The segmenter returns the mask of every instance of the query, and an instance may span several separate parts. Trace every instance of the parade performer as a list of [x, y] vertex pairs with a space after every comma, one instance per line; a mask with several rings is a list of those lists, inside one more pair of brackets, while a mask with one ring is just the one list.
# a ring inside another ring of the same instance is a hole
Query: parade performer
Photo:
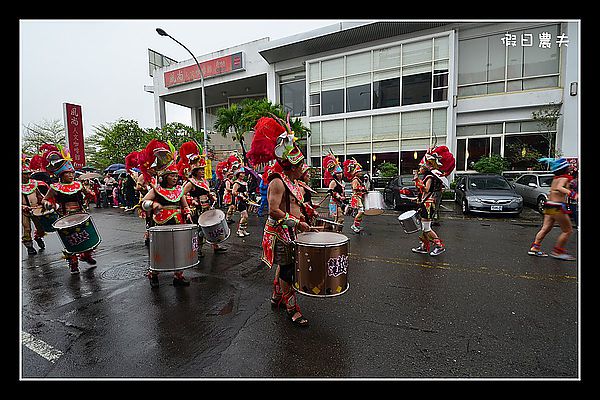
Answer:
[[[421, 218], [422, 231], [419, 237], [420, 243], [419, 247], [410, 249], [416, 253], [428, 254], [432, 256], [436, 256], [444, 252], [446, 248], [442, 241], [437, 234], [431, 227], [434, 218], [436, 201], [434, 196], [437, 191], [441, 191], [443, 183], [442, 179], [451, 173], [455, 166], [454, 158], [446, 146], [439, 146], [428, 150], [421, 161], [419, 168], [415, 173], [413, 180], [419, 192], [419, 214]], [[419, 178], [419, 174], [423, 174], [423, 179]], [[431, 250], [431, 243], [435, 245]]]
[[304, 207], [302, 207], [302, 211], [305, 219], [309, 226], [316, 226], [319, 215], [317, 211], [318, 205], [312, 202], [312, 195], [318, 193], [310, 187], [310, 181], [311, 177], [310, 173], [311, 169], [308, 165], [304, 163], [301, 168], [301, 173], [300, 177], [296, 182], [302, 190], [303, 194], [303, 201]]
[[269, 206], [269, 216], [265, 224], [262, 244], [263, 252], [261, 259], [269, 269], [276, 264], [276, 268], [271, 299], [272, 306], [285, 305], [287, 313], [293, 323], [300, 326], [308, 326], [308, 320], [300, 310], [293, 285], [295, 270], [295, 249], [294, 242], [297, 231], [309, 231], [309, 225], [303, 220], [304, 216], [302, 212], [303, 192], [295, 182], [301, 175], [304, 156], [296, 144], [294, 134], [289, 125], [277, 118], [263, 117], [258, 120], [254, 130], [255, 134], [248, 155], [249, 160], [256, 165], [276, 160], [275, 164], [269, 169], [267, 194]]
[[247, 232], [248, 220], [248, 204], [249, 200], [248, 185], [245, 176], [246, 176], [244, 167], [241, 167], [235, 171], [235, 180], [232, 189], [232, 193], [235, 203], [235, 209], [240, 212], [240, 219], [238, 224], [237, 235], [239, 237], [249, 236], [251, 234]]
[[[169, 225], [191, 223], [191, 212], [183, 192], [183, 187], [177, 184], [179, 177], [179, 172], [175, 163], [176, 153], [170, 141], [165, 149], [165, 143], [154, 139], [146, 147], [143, 161], [140, 165], [141, 170], [150, 184], [151, 188], [142, 200], [142, 209], [152, 214], [152, 220], [155, 225]], [[190, 282], [184, 278], [182, 271], [174, 271], [173, 286], [189, 286]], [[158, 278], [159, 272], [148, 270], [148, 276], [151, 287], [159, 287], [159, 282]], [[149, 174], [151, 169], [157, 172], [156, 185]]]
[[[205, 178], [206, 157], [202, 154], [201, 146], [194, 141], [189, 141], [182, 144], [178, 152], [179, 160], [177, 167], [179, 171], [179, 175], [184, 179], [183, 192], [187, 202], [191, 210], [192, 220], [194, 224], [198, 224], [198, 220], [201, 214], [213, 208], [217, 201], [216, 194], [210, 190], [209, 182]], [[202, 249], [205, 239], [201, 229], [198, 232], [200, 245], [198, 251], [198, 256], [203, 257]], [[228, 250], [221, 247], [217, 244], [212, 244], [213, 253], [221, 253]]]
[[232, 217], [236, 210], [235, 199], [232, 193], [233, 189], [234, 181], [234, 172], [240, 169], [241, 163], [238, 157], [233, 155], [228, 158], [227, 163], [227, 169], [224, 168], [225, 177], [224, 182], [225, 185], [223, 201], [224, 205], [227, 207], [226, 218], [227, 223], [233, 223], [234, 221]]
[[548, 196], [548, 200], [544, 203], [544, 218], [542, 227], [536, 235], [528, 254], [544, 257], [549, 255], [541, 250], [541, 244], [545, 237], [552, 229], [555, 223], [559, 225], [562, 232], [557, 239], [554, 247], [550, 254], [554, 258], [567, 261], [575, 260], [575, 257], [567, 253], [565, 246], [573, 230], [569, 216], [570, 212], [566, 204], [567, 198], [574, 200], [578, 200], [578, 193], [570, 187], [573, 177], [570, 173], [570, 163], [564, 158], [542, 158], [538, 161], [548, 163], [554, 176]]
[[[31, 178], [33, 171], [35, 160], [34, 158], [30, 159], [23, 154], [21, 160], [22, 164], [21, 198], [22, 218], [22, 242], [27, 249], [28, 255], [35, 255], [38, 251], [34, 248], [33, 241], [34, 239], [40, 250], [45, 250], [45, 245], [43, 238], [46, 234], [39, 217], [34, 214], [33, 210], [42, 208], [42, 202], [44, 194], [49, 189], [45, 182], [36, 180]], [[32, 222], [35, 227], [35, 233], [32, 239]], [[42, 158], [38, 155], [34, 155], [39, 159]]]
[[323, 159], [324, 183], [327, 188], [328, 186], [328, 193], [330, 197], [329, 204], [329, 215], [333, 220], [335, 222], [342, 225], [336, 225], [336, 231], [341, 232], [343, 228], [345, 209], [349, 204], [348, 200], [345, 196], [343, 178], [343, 169], [334, 153], [330, 150], [328, 154]]
[[350, 207], [355, 210], [356, 214], [351, 228], [355, 233], [359, 233], [364, 229], [361, 225], [364, 215], [364, 207], [362, 199], [367, 190], [361, 178], [362, 170], [362, 166], [353, 158], [351, 159], [347, 159], [343, 164], [344, 170], [344, 174], [347, 180], [351, 181], [352, 189], [352, 195], [350, 201]]
[[[93, 198], [93, 192], [89, 191], [78, 181], [74, 181], [75, 171], [72, 165], [69, 153], [66, 149], [61, 147], [50, 145], [44, 153], [43, 157], [45, 161], [45, 169], [53, 173], [59, 178], [59, 182], [50, 184], [50, 188], [44, 197], [42, 203], [47, 210], [55, 209], [61, 218], [69, 214], [86, 212], [85, 207], [85, 197]], [[84, 261], [95, 268], [97, 262], [92, 256], [94, 249], [80, 253], [73, 254], [63, 249], [63, 256], [67, 261], [71, 274], [76, 274], [80, 273], [78, 260]]]

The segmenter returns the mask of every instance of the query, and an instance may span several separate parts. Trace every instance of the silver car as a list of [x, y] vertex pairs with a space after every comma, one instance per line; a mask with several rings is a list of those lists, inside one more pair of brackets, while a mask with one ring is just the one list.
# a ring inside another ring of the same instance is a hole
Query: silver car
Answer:
[[520, 194], [523, 198], [525, 203], [533, 206], [538, 212], [543, 213], [544, 204], [548, 197], [548, 195], [554, 176], [553, 174], [524, 174], [513, 182], [513, 186], [516, 192]]
[[457, 184], [455, 190], [455, 201], [461, 205], [462, 212], [465, 214], [474, 213], [495, 213], [502, 214], [507, 213], [519, 215], [523, 207], [523, 200], [522, 196], [516, 193], [514, 189], [504, 177], [496, 174], [466, 174], [457, 178]]

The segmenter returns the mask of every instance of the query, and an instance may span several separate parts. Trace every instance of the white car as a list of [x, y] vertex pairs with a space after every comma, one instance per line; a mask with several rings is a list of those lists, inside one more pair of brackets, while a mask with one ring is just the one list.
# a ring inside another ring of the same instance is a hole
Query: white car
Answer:
[[544, 203], [547, 201], [548, 195], [554, 176], [553, 174], [524, 174], [514, 181], [512, 184], [516, 192], [522, 196], [525, 203], [533, 206], [538, 212], [543, 213]]

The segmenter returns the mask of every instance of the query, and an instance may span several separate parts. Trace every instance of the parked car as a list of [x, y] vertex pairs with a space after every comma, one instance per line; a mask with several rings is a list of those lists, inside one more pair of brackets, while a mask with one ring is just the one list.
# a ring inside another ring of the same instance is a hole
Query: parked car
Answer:
[[395, 210], [406, 209], [414, 209], [417, 205], [417, 201], [418, 191], [413, 180], [413, 175], [400, 175], [389, 182], [385, 188], [383, 194], [385, 203], [390, 206]]
[[510, 213], [518, 215], [521, 213], [523, 206], [523, 197], [517, 193], [507, 180], [507, 179], [499, 175], [493, 174], [477, 174], [458, 176], [455, 192], [456, 193], [455, 200], [461, 206], [463, 214], [473, 213]]
[[548, 197], [548, 195], [554, 176], [553, 174], [524, 174], [515, 180], [512, 184], [516, 192], [522, 196], [524, 203], [534, 206], [538, 212], [543, 213], [544, 204]]

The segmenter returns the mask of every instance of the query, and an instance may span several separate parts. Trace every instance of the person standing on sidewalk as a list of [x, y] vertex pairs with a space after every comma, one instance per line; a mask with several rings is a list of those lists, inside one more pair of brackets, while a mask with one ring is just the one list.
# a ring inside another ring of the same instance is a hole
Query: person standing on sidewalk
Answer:
[[562, 158], [555, 159], [551, 158], [542, 158], [537, 161], [548, 163], [554, 176], [548, 196], [548, 200], [544, 203], [544, 216], [543, 225], [536, 235], [534, 240], [527, 254], [541, 257], [545, 257], [549, 255], [541, 250], [541, 244], [545, 237], [552, 229], [555, 223], [559, 225], [562, 232], [559, 234], [554, 247], [550, 254], [554, 258], [567, 261], [575, 260], [575, 257], [567, 253], [565, 246], [573, 230], [569, 216], [570, 212], [567, 208], [566, 201], [567, 198], [577, 200], [578, 196], [577, 192], [570, 187], [573, 176], [569, 174], [570, 164], [566, 159]]

